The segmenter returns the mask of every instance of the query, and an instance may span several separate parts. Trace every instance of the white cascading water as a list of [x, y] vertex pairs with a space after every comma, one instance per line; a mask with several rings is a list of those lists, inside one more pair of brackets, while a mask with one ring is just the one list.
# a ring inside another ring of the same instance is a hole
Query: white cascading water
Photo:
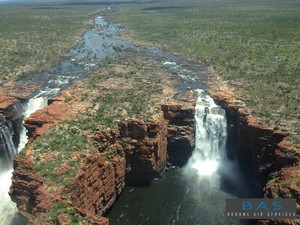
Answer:
[[[20, 134], [20, 142], [18, 148], [16, 149], [13, 143], [12, 138], [12, 127], [8, 126], [5, 126], [0, 133], [0, 142], [3, 144], [2, 149], [5, 155], [10, 156], [1, 158], [0, 173], [0, 225], [5, 225], [12, 224], [12, 221], [16, 215], [17, 209], [15, 203], [11, 201], [10, 197], [8, 194], [11, 183], [11, 178], [13, 169], [12, 164], [13, 157], [18, 153], [24, 148], [28, 141], [27, 134], [26, 136], [27, 130], [23, 125]], [[47, 104], [47, 99], [40, 97], [38, 98], [33, 98], [29, 100], [24, 111], [23, 116], [25, 120], [28, 117], [34, 112], [39, 109], [44, 108]]]
[[198, 97], [195, 109], [196, 130], [195, 141], [195, 150], [191, 158], [188, 163], [188, 167], [196, 170], [199, 177], [207, 177], [212, 175], [216, 173], [223, 158], [225, 153], [225, 149], [227, 133], [227, 125], [225, 115], [225, 111], [221, 107], [216, 105], [212, 98], [206, 94], [203, 90], [197, 90]]
[[[24, 119], [28, 118], [32, 113], [47, 106], [48, 102], [46, 98], [40, 97], [36, 98], [31, 98], [27, 104], [27, 107], [23, 114]], [[27, 132], [26, 128], [23, 125], [22, 128], [20, 132], [20, 140], [18, 148], [18, 153], [24, 148], [28, 141]]]
[[13, 158], [17, 152], [12, 139], [13, 131], [12, 125], [10, 121], [6, 121], [8, 122], [1, 127], [0, 128], [0, 139], [1, 157], [0, 164], [1, 162], [0, 173], [0, 224], [7, 225], [12, 218], [15, 214], [16, 210], [16, 206], [12, 202], [8, 194], [9, 189], [11, 182], [12, 164]]
[[1, 165], [3, 165], [3, 167], [10, 165], [14, 157], [17, 152], [12, 139], [13, 131], [13, 127], [11, 122], [9, 121], [5, 121], [3, 125], [0, 128], [0, 148], [2, 149], [1, 156]]

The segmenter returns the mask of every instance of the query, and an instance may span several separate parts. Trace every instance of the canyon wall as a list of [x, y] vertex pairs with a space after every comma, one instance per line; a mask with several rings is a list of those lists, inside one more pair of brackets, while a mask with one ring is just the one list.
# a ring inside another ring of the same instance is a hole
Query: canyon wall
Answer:
[[171, 105], [162, 105], [162, 110], [164, 114], [164, 118], [168, 121], [168, 144], [167, 148], [168, 152], [168, 162], [173, 165], [182, 167], [181, 166], [185, 165], [192, 154], [195, 146], [195, 139], [194, 141], [195, 133], [195, 122], [194, 117], [195, 111], [194, 107], [184, 108], [179, 104], [173, 104]]
[[[123, 189], [127, 185], [149, 184], [153, 178], [159, 176], [164, 170], [168, 161], [173, 165], [181, 166], [186, 163], [194, 147], [194, 107], [184, 107], [180, 104], [166, 104], [161, 106], [162, 111], [153, 121], [147, 122], [137, 119], [131, 119], [121, 122], [118, 126], [104, 131], [99, 130], [92, 138], [97, 154], [87, 154], [82, 160], [81, 165], [70, 186], [62, 189], [60, 193], [53, 194], [49, 190], [49, 181], [35, 173], [33, 164], [28, 154], [23, 158], [17, 157], [14, 162], [13, 183], [10, 194], [18, 206], [20, 213], [28, 219], [30, 224], [38, 224], [49, 223], [50, 219], [48, 213], [58, 203], [65, 205], [69, 209], [74, 209], [78, 218], [90, 218], [88, 224], [108, 225], [108, 218], [102, 217], [112, 205]], [[255, 119], [248, 114], [246, 110], [237, 103], [232, 95], [221, 92], [215, 92], [210, 94], [217, 103], [226, 109], [230, 125], [230, 131], [235, 132], [238, 142], [238, 146], [229, 149], [233, 152], [228, 152], [229, 157], [238, 157], [242, 165], [253, 172], [260, 189], [263, 189], [265, 197], [279, 198], [291, 197], [296, 198], [299, 205], [300, 195], [298, 184], [300, 175], [299, 166], [299, 151], [292, 148], [287, 139], [288, 134], [256, 123]], [[40, 136], [51, 126], [64, 119], [61, 112], [53, 109], [63, 109], [64, 101], [57, 100], [46, 108], [35, 113], [25, 122], [29, 131], [31, 143]], [[61, 212], [57, 216], [56, 221], [60, 224], [71, 224], [68, 213]], [[288, 220], [269, 220], [267, 221], [259, 221], [259, 224], [296, 224], [300, 221], [295, 222]]]
[[43, 185], [44, 181], [42, 177], [37, 174], [33, 172], [33, 164], [32, 160], [28, 159], [22, 159], [17, 156], [14, 161], [14, 170], [12, 180], [12, 187], [10, 190], [10, 195], [12, 200], [17, 203], [18, 209], [22, 216], [29, 220], [29, 224], [37, 224], [42, 221], [46, 222], [39, 218], [39, 217], [44, 215], [52, 206], [52, 202], [50, 194], [45, 189]]
[[[47, 224], [53, 222], [50, 212], [56, 212], [55, 222], [62, 224], [70, 224], [72, 216], [67, 213], [75, 209], [76, 215], [79, 219], [88, 218], [87, 224], [108, 225], [108, 218], [102, 217], [112, 205], [123, 189], [127, 185], [149, 184], [154, 178], [161, 175], [166, 167], [169, 148], [167, 143], [178, 144], [176, 154], [170, 153], [174, 159], [186, 155], [190, 155], [194, 145], [194, 113], [193, 109], [183, 109], [181, 105], [170, 104], [162, 107], [163, 111], [157, 115], [155, 120], [147, 122], [137, 119], [131, 119], [121, 122], [118, 126], [104, 131], [100, 130], [93, 136], [89, 138], [93, 141], [96, 154], [86, 154], [70, 186], [59, 188], [53, 192], [52, 183], [45, 177], [41, 177], [36, 171], [29, 154], [36, 154], [28, 150], [14, 160], [13, 182], [11, 188], [10, 195], [17, 204], [20, 213], [29, 220], [28, 224]], [[34, 113], [27, 119], [25, 125], [29, 131], [29, 138], [31, 143], [45, 132], [51, 126], [64, 119], [58, 109], [64, 109], [64, 101], [53, 101], [55, 102]], [[57, 203], [65, 210], [57, 209]]]
[[141, 120], [136, 119], [132, 119], [122, 122], [118, 127], [104, 131], [99, 131], [94, 138], [96, 143], [97, 148], [100, 154], [87, 157], [82, 164], [74, 181], [70, 188], [66, 191], [66, 195], [70, 194], [70, 201], [77, 207], [89, 212], [90, 214], [103, 215], [112, 205], [125, 186], [125, 184], [130, 185], [142, 183], [151, 181], [154, 177], [159, 175], [165, 168], [166, 162], [167, 128], [167, 124], [161, 116], [157, 121], [153, 121], [147, 123]]
[[[17, 131], [21, 130], [22, 122], [22, 117], [23, 109], [22, 100], [17, 98], [18, 97], [11, 96], [6, 93], [1, 92], [0, 95], [0, 127], [8, 127], [7, 124], [11, 124], [13, 132], [12, 140], [15, 147], [18, 146], [19, 142], [19, 135]], [[5, 151], [4, 147], [0, 147], [0, 155], [4, 155]]]
[[[237, 153], [241, 167], [249, 170], [250, 169], [254, 176], [256, 183], [263, 192], [264, 197], [273, 198], [295, 198], [297, 201], [297, 208], [299, 208], [300, 200], [300, 188], [299, 190], [300, 174], [299, 165], [300, 150], [292, 147], [291, 142], [288, 141], [288, 134], [257, 123], [253, 117], [247, 113], [247, 110], [242, 106], [239, 103], [232, 94], [227, 93], [220, 91], [216, 91], [209, 94], [214, 98], [215, 102], [222, 106], [226, 111], [230, 121], [237, 131], [238, 149]], [[283, 225], [300, 224], [299, 218], [294, 220], [264, 220], [258, 221], [258, 224]], [[236, 153], [229, 153], [229, 155], [233, 155]]]

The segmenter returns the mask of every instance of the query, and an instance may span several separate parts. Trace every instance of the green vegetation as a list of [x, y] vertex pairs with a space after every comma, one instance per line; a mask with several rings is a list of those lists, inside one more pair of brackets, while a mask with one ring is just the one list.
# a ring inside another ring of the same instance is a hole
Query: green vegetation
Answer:
[[59, 215], [61, 214], [65, 214], [69, 220], [71, 225], [86, 224], [89, 220], [89, 218], [88, 217], [84, 218], [77, 214], [75, 209], [73, 208], [71, 208], [64, 204], [58, 203], [54, 203], [54, 204], [50, 210], [49, 209], [48, 215], [50, 216], [51, 220], [51, 224], [57, 224], [57, 220]]
[[132, 59], [133, 60], [123, 61], [121, 66], [118, 62], [108, 64], [100, 70], [96, 72], [91, 76], [86, 79], [79, 89], [81, 102], [91, 104], [86, 110], [82, 111], [80, 117], [76, 120], [67, 121], [68, 124], [78, 127], [81, 130], [93, 133], [100, 129], [104, 130], [107, 128], [112, 126], [125, 119], [134, 117], [144, 120], [150, 120], [155, 112], [154, 104], [161, 93], [161, 85], [162, 78], [160, 72], [154, 72], [160, 70], [152, 65]]
[[[27, 156], [33, 159], [35, 172], [48, 180], [47, 189], [52, 193], [60, 193], [65, 187], [69, 187], [77, 173], [82, 161], [87, 155], [97, 153], [90, 137], [100, 129], [105, 129], [127, 118], [135, 117], [146, 120], [151, 118], [155, 112], [154, 103], [162, 91], [160, 84], [166, 77], [158, 68], [136, 59], [128, 59], [114, 63], [108, 60], [103, 67], [77, 86], [76, 95], [65, 98], [64, 103], [72, 104], [79, 101], [81, 113], [75, 119], [61, 122], [50, 129], [33, 143], [29, 148], [28, 154], [23, 151], [19, 156], [23, 158]], [[14, 80], [24, 73], [42, 69], [58, 60], [58, 56], [73, 46], [75, 42], [85, 29], [90, 25], [89, 21], [100, 8], [93, 6], [84, 6], [76, 7], [70, 5], [62, 6], [46, 6], [40, 5], [16, 6], [2, 5], [0, 9], [0, 28], [1, 32], [0, 41], [0, 88], [5, 82]], [[58, 215], [66, 210], [66, 205], [56, 204], [49, 213], [54, 224]], [[105, 150], [103, 156], [107, 157], [118, 150], [112, 146]], [[77, 224], [76, 218], [70, 217], [71, 221]], [[121, 50], [115, 47], [116, 52]]]
[[[82, 161], [87, 155], [97, 153], [97, 143], [93, 144], [93, 140], [86, 138], [92, 136], [99, 130], [104, 130], [115, 125], [119, 122], [132, 117], [138, 118], [149, 121], [156, 112], [154, 105], [157, 101], [158, 97], [162, 97], [160, 82], [169, 77], [154, 66], [147, 63], [131, 59], [127, 61], [122, 61], [122, 65], [118, 62], [107, 65], [94, 73], [71, 90], [71, 97], [66, 98], [68, 104], [73, 104], [80, 105], [81, 110], [75, 119], [63, 121], [50, 129], [32, 144], [30, 157], [34, 160], [35, 171], [45, 178], [49, 179], [48, 187], [51, 192], [56, 193], [60, 191], [60, 188], [69, 187], [76, 175]], [[111, 146], [106, 148], [102, 154], [104, 158], [108, 159], [111, 154], [117, 153], [117, 146]]]
[[69, 186], [71, 181], [75, 176], [82, 160], [88, 152], [92, 152], [93, 148], [92, 144], [84, 134], [75, 127], [67, 126], [55, 126], [39, 139], [35, 141], [31, 148], [34, 153], [31, 157], [34, 157], [35, 167], [35, 172], [37, 172], [42, 176], [49, 179], [52, 182], [53, 186]]
[[213, 66], [218, 72], [235, 90], [242, 98], [254, 116], [262, 118], [264, 123], [284, 131], [292, 131], [295, 144], [300, 144], [300, 89], [300, 65], [299, 61], [300, 55], [300, 5], [298, 1], [292, 0], [283, 1], [277, 0], [250, 1], [232, 0], [190, 0], [184, 1], [172, 0], [170, 1], [147, 4], [129, 5], [120, 7], [109, 16], [114, 20], [122, 22], [136, 40], [140, 39], [154, 43], [167, 50], [204, 63], [209, 66]]
[[67, 213], [67, 206], [60, 203], [55, 203], [51, 209], [49, 211], [49, 213], [48, 213], [51, 218], [51, 220], [54, 224], [56, 222], [57, 218], [60, 213], [66, 211]]
[[17, 6], [1, 5], [0, 10], [0, 88], [7, 82], [15, 79], [24, 73], [31, 71], [39, 70], [54, 63], [58, 56], [74, 45], [84, 31], [90, 24], [89, 20], [93, 18], [94, 13], [99, 11], [101, 7], [83, 6], [78, 7], [70, 6], [39, 6], [35, 5], [21, 6]]

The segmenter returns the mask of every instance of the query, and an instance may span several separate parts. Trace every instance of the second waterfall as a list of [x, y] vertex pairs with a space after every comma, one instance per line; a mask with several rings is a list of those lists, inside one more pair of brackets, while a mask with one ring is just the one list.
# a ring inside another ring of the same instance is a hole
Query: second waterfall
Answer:
[[225, 111], [221, 107], [216, 105], [213, 99], [209, 96], [202, 90], [197, 90], [198, 96], [195, 109], [196, 134], [195, 137], [195, 150], [187, 166], [189, 168], [195, 169], [200, 177], [209, 176], [215, 173], [218, 169], [221, 162], [224, 157], [226, 151], [227, 129], [227, 125], [225, 115]]
[[[153, 181], [150, 186], [144, 187], [126, 187], [119, 199], [114, 205], [109, 215], [110, 224], [115, 225], [121, 225], [125, 224], [138, 225], [142, 224], [147, 225], [163, 225], [167, 224], [174, 225], [207, 224], [211, 225], [228, 224], [232, 225], [251, 224], [246, 221], [233, 220], [225, 217], [225, 203], [227, 198], [236, 198], [240, 196], [250, 196], [248, 190], [252, 187], [248, 187], [242, 174], [240, 173], [237, 158], [227, 159], [227, 137], [232, 138], [227, 130], [227, 124], [225, 111], [220, 106], [216, 105], [211, 97], [201, 90], [198, 90], [194, 92], [198, 97], [195, 108], [195, 122], [196, 126], [195, 139], [195, 148], [192, 155], [187, 163], [183, 168], [177, 167], [171, 167], [162, 178]], [[183, 147], [181, 150], [186, 151]]]

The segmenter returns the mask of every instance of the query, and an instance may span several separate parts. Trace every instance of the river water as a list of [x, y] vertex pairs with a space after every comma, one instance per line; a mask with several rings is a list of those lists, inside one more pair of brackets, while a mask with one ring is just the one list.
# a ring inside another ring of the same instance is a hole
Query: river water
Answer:
[[[114, 206], [108, 216], [113, 224], [133, 225], [138, 224], [217, 224], [228, 224], [224, 219], [223, 213], [224, 209], [224, 198], [238, 196], [243, 192], [247, 193], [244, 180], [238, 173], [237, 167], [235, 173], [224, 175], [224, 157], [217, 160], [219, 164], [214, 166], [209, 178], [199, 176], [201, 165], [196, 158], [192, 158], [187, 167], [170, 169], [163, 178], [153, 181], [151, 186], [145, 187], [126, 187], [119, 199]], [[123, 39], [120, 35], [123, 30], [120, 24], [111, 23], [99, 15], [95, 20], [94, 26], [84, 34], [80, 42], [61, 57], [59, 63], [43, 71], [26, 75], [19, 81], [28, 84], [40, 84], [40, 88], [33, 93], [29, 102], [24, 102], [24, 108], [28, 110], [23, 117], [28, 116], [33, 112], [31, 103], [41, 108], [45, 106], [46, 99], [59, 95], [60, 91], [68, 87], [74, 82], [80, 80], [102, 66], [105, 61], [120, 59], [127, 56], [134, 55], [155, 64], [159, 65], [182, 78], [182, 82], [178, 88], [178, 92], [184, 92], [188, 89], [193, 90], [206, 87], [199, 81], [206, 75], [201, 72], [191, 69], [188, 61], [154, 47], [137, 46]], [[10, 224], [19, 225], [22, 221], [17, 221], [15, 216], [16, 210], [15, 204], [11, 202], [7, 193], [10, 185], [11, 169], [11, 159], [0, 158], [6, 160], [10, 166], [5, 166], [3, 162], [0, 167], [0, 177], [1, 181], [0, 194], [1, 224], [5, 225]], [[15, 154], [18, 148], [17, 144], [12, 145], [10, 138], [7, 134], [12, 135], [8, 129], [4, 128], [5, 138], [10, 140], [9, 149], [0, 146], [0, 152]], [[23, 148], [26, 143], [26, 131], [22, 129], [13, 131], [21, 134], [19, 150]], [[210, 166], [210, 157], [202, 158]], [[240, 224], [237, 220], [229, 224]], [[3, 136], [0, 143], [5, 143]], [[225, 190], [229, 186], [231, 191]], [[226, 175], [230, 179], [225, 179]]]
[[249, 221], [229, 220], [225, 219], [225, 202], [226, 198], [236, 198], [235, 193], [231, 194], [222, 189], [222, 185], [226, 182], [218, 173], [208, 178], [204, 177], [200, 179], [195, 173], [186, 174], [183, 168], [174, 168], [167, 171], [166, 175], [162, 178], [153, 181], [150, 187], [126, 187], [119, 199], [114, 205], [108, 216], [110, 220], [110, 225], [164, 225], [220, 225], [249, 224]]

